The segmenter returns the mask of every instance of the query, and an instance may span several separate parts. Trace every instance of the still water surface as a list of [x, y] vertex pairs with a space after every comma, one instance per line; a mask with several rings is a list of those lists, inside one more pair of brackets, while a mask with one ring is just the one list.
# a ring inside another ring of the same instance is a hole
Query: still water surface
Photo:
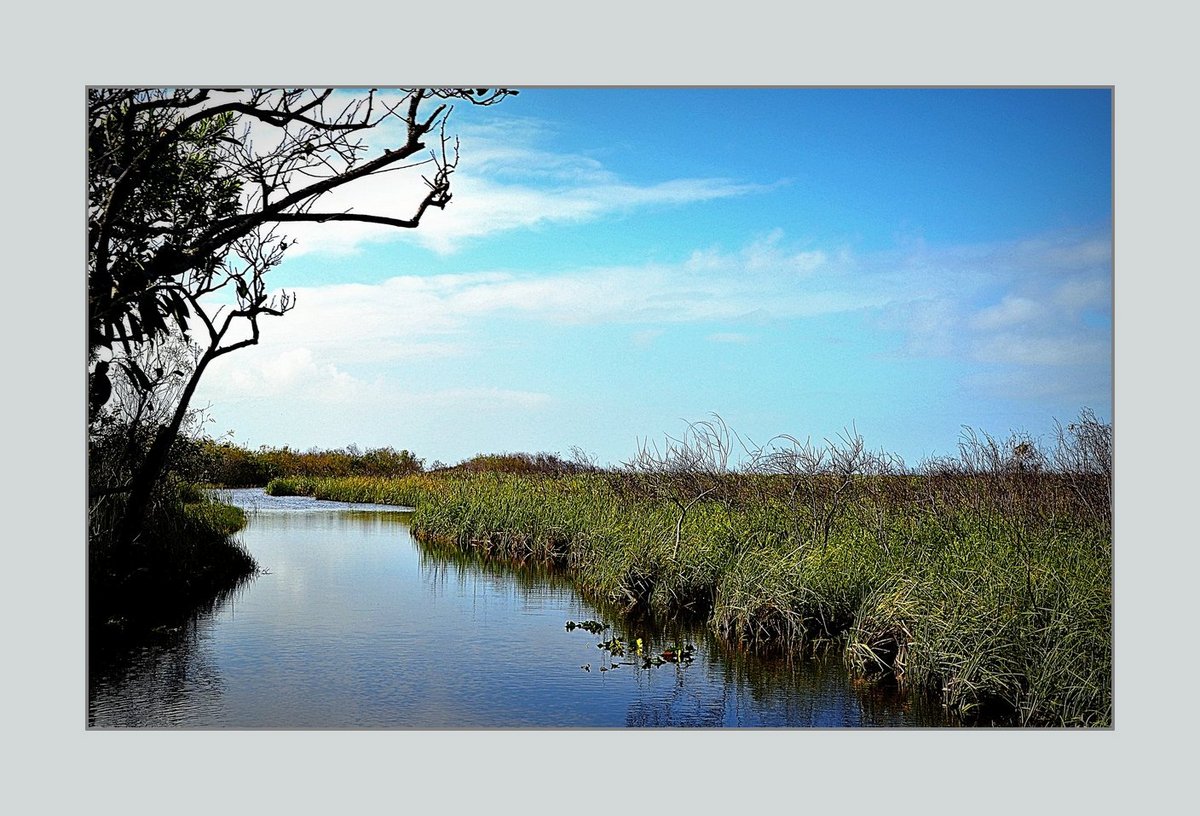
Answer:
[[[489, 563], [417, 544], [396, 508], [266, 496], [262, 490], [226, 491], [227, 499], [251, 511], [242, 542], [265, 570], [213, 610], [114, 658], [93, 661], [87, 722], [94, 727], [368, 728], [741, 727], [948, 726], [939, 708], [852, 683], [836, 658], [793, 662], [756, 658], [724, 645], [700, 629], [627, 622], [584, 601], [565, 581], [550, 574]], [[694, 661], [645, 668], [635, 655], [615, 656], [596, 646], [615, 634], [630, 644], [641, 636], [647, 653], [672, 643], [695, 644]], [[616, 627], [598, 634], [564, 628], [567, 621], [599, 620]]]

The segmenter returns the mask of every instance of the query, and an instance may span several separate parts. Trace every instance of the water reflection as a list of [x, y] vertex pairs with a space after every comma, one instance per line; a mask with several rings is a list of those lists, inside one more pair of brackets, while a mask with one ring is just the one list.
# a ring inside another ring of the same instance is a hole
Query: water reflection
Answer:
[[[404, 514], [269, 497], [259, 491], [233, 491], [230, 498], [253, 511], [243, 542], [267, 571], [219, 606], [176, 630], [162, 632], [93, 672], [89, 710], [91, 726], [337, 728], [357, 727], [480, 728], [942, 725], [939, 708], [924, 709], [874, 689], [853, 687], [836, 657], [796, 662], [763, 659], [726, 646], [702, 627], [623, 618], [617, 610], [579, 596], [562, 576], [545, 569], [485, 561], [451, 547], [416, 544], [409, 535]], [[644, 657], [682, 644], [695, 644], [694, 661], [644, 667]], [[597, 632], [564, 627], [566, 621], [601, 620], [611, 628]], [[620, 638], [629, 649], [622, 655], [612, 650], [611, 637]]]
[[141, 634], [141, 643], [100, 655], [91, 671], [88, 725], [162, 727], [182, 726], [195, 719], [212, 717], [221, 709], [222, 677], [210, 651], [203, 647], [213, 624], [210, 615], [203, 612], [182, 626]]
[[[720, 640], [701, 625], [659, 621], [651, 617], [626, 618], [620, 610], [597, 599], [588, 599], [583, 616], [565, 621], [566, 634], [598, 647], [616, 636], [625, 645], [625, 654], [597, 648], [593, 658], [579, 667], [587, 673], [608, 674], [609, 683], [617, 672], [632, 675], [633, 690], [623, 724], [630, 727], [774, 727], [947, 726], [953, 724], [935, 702], [903, 695], [896, 688], [849, 679], [838, 654], [796, 659], [749, 654]], [[449, 544], [418, 543], [424, 577], [435, 592], [445, 592], [448, 586], [475, 599], [490, 594], [505, 593], [526, 608], [540, 607], [548, 597], [567, 600], [577, 596], [576, 591], [558, 571], [542, 566], [482, 557]], [[695, 643], [695, 659], [687, 662], [658, 661], [658, 665], [645, 666], [645, 657], [659, 655], [664, 648]], [[599, 617], [605, 628], [590, 632], [584, 626], [588, 613]], [[641, 656], [635, 650], [639, 638], [643, 645]]]

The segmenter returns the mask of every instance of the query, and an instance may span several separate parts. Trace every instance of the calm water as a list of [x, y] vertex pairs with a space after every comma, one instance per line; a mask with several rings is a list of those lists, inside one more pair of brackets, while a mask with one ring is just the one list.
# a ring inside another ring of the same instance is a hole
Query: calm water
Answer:
[[[365, 728], [730, 727], [946, 726], [939, 708], [904, 701], [881, 690], [853, 686], [837, 658], [792, 663], [752, 658], [720, 644], [701, 630], [623, 623], [614, 615], [586, 603], [561, 579], [535, 571], [513, 569], [423, 547], [410, 537], [405, 514], [389, 508], [267, 496], [260, 490], [228, 491], [233, 502], [252, 510], [242, 541], [267, 573], [253, 579], [212, 611], [115, 659], [94, 662], [90, 684], [88, 725], [99, 727]], [[647, 651], [661, 652], [670, 643], [694, 644], [693, 662], [646, 667], [634, 656], [613, 656], [596, 645], [615, 634], [629, 643], [641, 636]], [[566, 621], [598, 620], [616, 627], [598, 634], [565, 628]]]

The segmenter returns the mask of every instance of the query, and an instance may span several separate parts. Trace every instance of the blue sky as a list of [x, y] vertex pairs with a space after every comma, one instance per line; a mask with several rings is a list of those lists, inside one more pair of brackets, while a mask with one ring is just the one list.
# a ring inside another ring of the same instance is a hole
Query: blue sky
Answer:
[[[1104, 89], [530, 89], [494, 108], [455, 108], [448, 127], [462, 138], [453, 202], [413, 232], [346, 224], [305, 225], [292, 231], [298, 242], [270, 277], [273, 287], [298, 293], [295, 311], [264, 323], [261, 344], [216, 361], [195, 400], [208, 407], [210, 435], [231, 431], [242, 445], [392, 446], [451, 463], [478, 452], [582, 449], [609, 464], [631, 457], [642, 439], [680, 433], [685, 422], [718, 414], [736, 431], [760, 443], [780, 433], [818, 440], [853, 424], [872, 448], [886, 448], [914, 465], [927, 456], [953, 452], [963, 424], [1002, 434], [1017, 428], [1040, 436], [1086, 407], [1108, 420], [1112, 411], [1112, 94]], [[418, 192], [402, 174], [386, 174], [336, 201], [363, 211], [407, 216]]]

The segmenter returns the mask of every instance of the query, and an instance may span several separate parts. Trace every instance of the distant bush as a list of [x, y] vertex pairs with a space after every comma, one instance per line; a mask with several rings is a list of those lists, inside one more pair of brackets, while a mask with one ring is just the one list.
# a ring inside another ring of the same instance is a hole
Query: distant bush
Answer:
[[547, 452], [529, 453], [520, 452], [506, 453], [479, 454], [464, 461], [457, 465], [446, 470], [459, 473], [478, 473], [493, 472], [528, 475], [544, 475], [551, 476], [572, 475], [589, 472], [595, 472], [599, 469], [584, 457], [577, 454], [571, 459], [565, 459], [560, 454]]
[[353, 445], [343, 449], [323, 451], [313, 449], [302, 453], [289, 447], [277, 448], [261, 447], [255, 452], [235, 445], [207, 440], [203, 443], [203, 454], [206, 464], [206, 481], [230, 487], [264, 486], [274, 479], [289, 477], [338, 477], [361, 476], [392, 478], [422, 472], [424, 461], [407, 450], [396, 450], [390, 447], [361, 450]]

